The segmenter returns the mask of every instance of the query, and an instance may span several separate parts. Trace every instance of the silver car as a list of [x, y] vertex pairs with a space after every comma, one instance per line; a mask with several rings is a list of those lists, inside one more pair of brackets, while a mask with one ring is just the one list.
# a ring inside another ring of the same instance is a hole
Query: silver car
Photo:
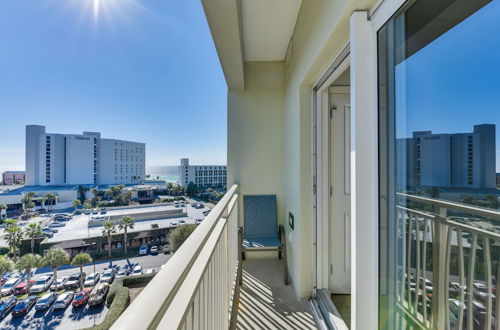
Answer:
[[57, 281], [52, 284], [50, 288], [51, 291], [58, 291], [64, 289], [64, 285], [65, 285], [69, 278], [68, 276], [64, 276], [66, 277], [58, 278]]
[[72, 299], [73, 301], [74, 293], [70, 291], [69, 292], [65, 292], [59, 295], [56, 300], [53, 306], [53, 308], [54, 310], [59, 309], [64, 309], [71, 303]]
[[2, 296], [6, 296], [14, 293], [14, 288], [19, 284], [20, 280], [20, 278], [12, 278], [14, 279], [9, 279], [2, 287], [0, 291], [0, 295]]
[[46, 293], [40, 297], [35, 306], [35, 310], [39, 311], [44, 310], [50, 307], [54, 302], [57, 298], [57, 294], [54, 292], [49, 292], [51, 293]]

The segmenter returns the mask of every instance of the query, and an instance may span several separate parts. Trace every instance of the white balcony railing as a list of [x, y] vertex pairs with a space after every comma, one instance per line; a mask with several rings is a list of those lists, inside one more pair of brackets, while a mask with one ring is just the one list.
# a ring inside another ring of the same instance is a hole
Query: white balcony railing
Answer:
[[241, 277], [241, 247], [238, 218], [238, 188], [235, 184], [228, 191], [222, 199], [140, 294], [113, 325], [112, 329], [122, 330], [127, 329], [227, 329], [234, 324], [236, 313], [236, 301], [238, 294], [238, 283]]
[[[495, 232], [482, 229], [475, 226], [467, 219], [500, 225], [500, 212], [488, 209], [406, 194], [398, 194], [398, 198], [406, 201], [406, 207], [398, 205], [396, 214], [398, 227], [397, 245], [400, 267], [397, 275], [396, 300], [401, 311], [422, 327], [440, 329], [499, 329], [500, 311], [500, 303], [496, 303], [496, 291], [500, 286], [500, 235]], [[493, 270], [492, 264], [497, 263], [497, 269]], [[492, 280], [492, 271], [495, 276], [495, 285]]]

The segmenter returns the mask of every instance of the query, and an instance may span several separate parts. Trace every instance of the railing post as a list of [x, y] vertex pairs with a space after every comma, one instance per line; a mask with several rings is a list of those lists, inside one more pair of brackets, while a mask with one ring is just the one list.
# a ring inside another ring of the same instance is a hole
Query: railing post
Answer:
[[[446, 291], [448, 288], [445, 272], [447, 271], [446, 262], [446, 252], [447, 230], [446, 224], [442, 221], [435, 221], [433, 227], [434, 234], [432, 244], [433, 265], [432, 272], [433, 282], [432, 305], [432, 327], [435, 329], [447, 329], [447, 325], [445, 323], [447, 310]], [[439, 216], [440, 220], [446, 219], [447, 215], [447, 208], [439, 208]]]

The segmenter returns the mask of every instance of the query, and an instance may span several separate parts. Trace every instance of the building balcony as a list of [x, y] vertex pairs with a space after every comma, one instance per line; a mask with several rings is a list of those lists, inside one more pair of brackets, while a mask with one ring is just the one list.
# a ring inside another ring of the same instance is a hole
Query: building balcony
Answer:
[[[298, 300], [292, 285], [285, 285], [283, 279], [285, 263], [275, 258], [242, 260], [238, 185], [235, 184], [144, 290], [113, 325], [113, 329], [289, 329], [343, 328], [350, 325], [350, 295], [339, 298], [333, 295], [333, 315], [321, 308], [314, 308], [319, 304]], [[495, 221], [500, 220], [500, 212], [486, 209], [401, 193], [395, 215], [398, 225], [397, 240], [391, 243], [399, 259], [395, 281], [381, 286], [381, 304], [393, 298], [398, 308], [392, 316], [400, 327], [445, 328], [469, 329], [476, 328], [499, 328], [494, 316], [499, 314], [500, 304], [496, 304], [496, 289], [500, 283], [500, 266], [498, 262], [500, 235], [460, 220], [464, 215]], [[304, 276], [312, 275], [312, 269], [303, 269]], [[318, 291], [319, 301], [324, 293]]]

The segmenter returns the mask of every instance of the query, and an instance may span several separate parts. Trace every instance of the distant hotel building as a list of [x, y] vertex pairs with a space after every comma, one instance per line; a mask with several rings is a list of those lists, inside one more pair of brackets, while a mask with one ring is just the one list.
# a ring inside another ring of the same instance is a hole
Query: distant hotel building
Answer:
[[131, 184], [141, 182], [145, 177], [145, 144], [120, 140], [101, 138], [100, 133], [92, 132], [84, 132], [80, 135], [76, 134], [61, 134], [45, 133], [45, 126], [30, 125], [26, 127], [26, 185], [67, 185], [90, 184]]
[[180, 170], [179, 168], [180, 176], [180, 184], [185, 187], [191, 183], [195, 184], [199, 186], [207, 187], [214, 186], [226, 186], [227, 182], [227, 166], [215, 165], [189, 165], [189, 159], [184, 157], [181, 161]]
[[25, 171], [7, 171], [3, 173], [2, 174], [2, 182], [5, 186], [6, 185], [20, 184], [25, 182]]
[[434, 134], [430, 131], [414, 132], [412, 138], [397, 139], [397, 147], [398, 166], [397, 170], [398, 186], [408, 187], [419, 186], [453, 187], [460, 188], [495, 188], [496, 182], [496, 170], [495, 125], [491, 124], [474, 125], [474, 131], [470, 133], [444, 134]]

